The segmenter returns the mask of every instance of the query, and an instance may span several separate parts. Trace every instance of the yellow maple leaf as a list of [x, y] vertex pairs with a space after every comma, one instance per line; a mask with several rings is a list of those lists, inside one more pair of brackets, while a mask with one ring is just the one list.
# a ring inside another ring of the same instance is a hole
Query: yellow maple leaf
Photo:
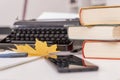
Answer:
[[56, 43], [55, 45], [50, 45], [52, 46], [48, 47], [48, 51], [47, 49], [48, 53], [59, 52], [55, 50], [57, 49], [57, 47]]
[[24, 52], [24, 45], [16, 45], [14, 46], [18, 49], [16, 50], [17, 49], [13, 49], [14, 51], [19, 52]]
[[37, 39], [36, 38], [35, 49], [36, 51], [40, 53], [37, 54], [44, 55], [42, 56], [47, 55], [48, 55], [47, 50], [48, 46], [47, 48], [47, 43], [45, 42], [40, 41]]
[[58, 57], [54, 54], [52, 54], [50, 53], [59, 52], [55, 49], [57, 49], [57, 45], [53, 45], [49, 47], [48, 47], [46, 42], [38, 41], [40, 40], [36, 39], [35, 46], [35, 48], [33, 48], [29, 45], [28, 44], [22, 45], [15, 45], [16, 47], [16, 49], [12, 49], [13, 51], [20, 52], [24, 52], [28, 53], [29, 56], [38, 56], [49, 57], [56, 58]]

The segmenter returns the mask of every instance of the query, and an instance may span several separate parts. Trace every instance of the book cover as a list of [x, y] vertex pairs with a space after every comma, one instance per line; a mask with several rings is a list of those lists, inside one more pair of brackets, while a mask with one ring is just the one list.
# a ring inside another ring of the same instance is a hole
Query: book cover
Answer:
[[86, 26], [97, 25], [120, 25], [120, 14], [119, 16], [120, 12], [120, 6], [98, 6], [96, 7], [91, 7], [85, 8], [81, 8], [79, 13], [80, 19], [81, 26], [82, 25]]

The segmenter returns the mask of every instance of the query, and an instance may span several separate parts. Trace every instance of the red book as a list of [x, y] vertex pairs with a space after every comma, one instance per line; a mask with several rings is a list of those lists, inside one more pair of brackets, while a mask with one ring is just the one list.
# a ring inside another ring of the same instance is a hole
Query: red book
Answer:
[[120, 41], [84, 41], [82, 46], [83, 50], [82, 48], [82, 53], [83, 57], [91, 59], [120, 59]]

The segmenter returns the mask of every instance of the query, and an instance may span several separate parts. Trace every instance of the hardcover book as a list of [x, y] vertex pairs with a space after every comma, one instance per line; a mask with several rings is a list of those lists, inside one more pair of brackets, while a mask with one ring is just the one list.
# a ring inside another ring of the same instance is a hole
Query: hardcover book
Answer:
[[83, 46], [82, 51], [82, 53], [85, 58], [98, 59], [120, 59], [120, 41], [111, 41], [113, 42], [107, 41], [84, 41], [82, 48]]
[[87, 25], [85, 26], [96, 25], [120, 25], [120, 6], [100, 6], [96, 7], [92, 7], [86, 8], [81, 8], [80, 11], [79, 16], [80, 14], [80, 21], [81, 25]]
[[120, 40], [120, 26], [96, 26], [92, 27], [69, 27], [68, 30], [68, 35], [69, 39], [76, 40]]

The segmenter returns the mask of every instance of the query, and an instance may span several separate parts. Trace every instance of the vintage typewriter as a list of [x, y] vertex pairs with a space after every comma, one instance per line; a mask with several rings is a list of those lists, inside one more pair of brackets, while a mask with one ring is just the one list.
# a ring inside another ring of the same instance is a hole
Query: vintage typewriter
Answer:
[[41, 41], [45, 41], [49, 44], [47, 45], [56, 44], [58, 45], [58, 50], [65, 51], [72, 50], [73, 48], [73, 41], [72, 41], [68, 39], [67, 30], [68, 27], [67, 26], [79, 25], [79, 21], [76, 19], [73, 20], [67, 20], [67, 21], [53, 20], [55, 21], [51, 20], [47, 21], [43, 20], [39, 20], [35, 21], [37, 20], [20, 21], [15, 22], [14, 25], [16, 27], [12, 28], [12, 29], [11, 33], [3, 40], [1, 42], [0, 47], [4, 48], [7, 47], [13, 47], [13, 44], [31, 44], [29, 45], [34, 46], [35, 40], [36, 38], [40, 40]]

